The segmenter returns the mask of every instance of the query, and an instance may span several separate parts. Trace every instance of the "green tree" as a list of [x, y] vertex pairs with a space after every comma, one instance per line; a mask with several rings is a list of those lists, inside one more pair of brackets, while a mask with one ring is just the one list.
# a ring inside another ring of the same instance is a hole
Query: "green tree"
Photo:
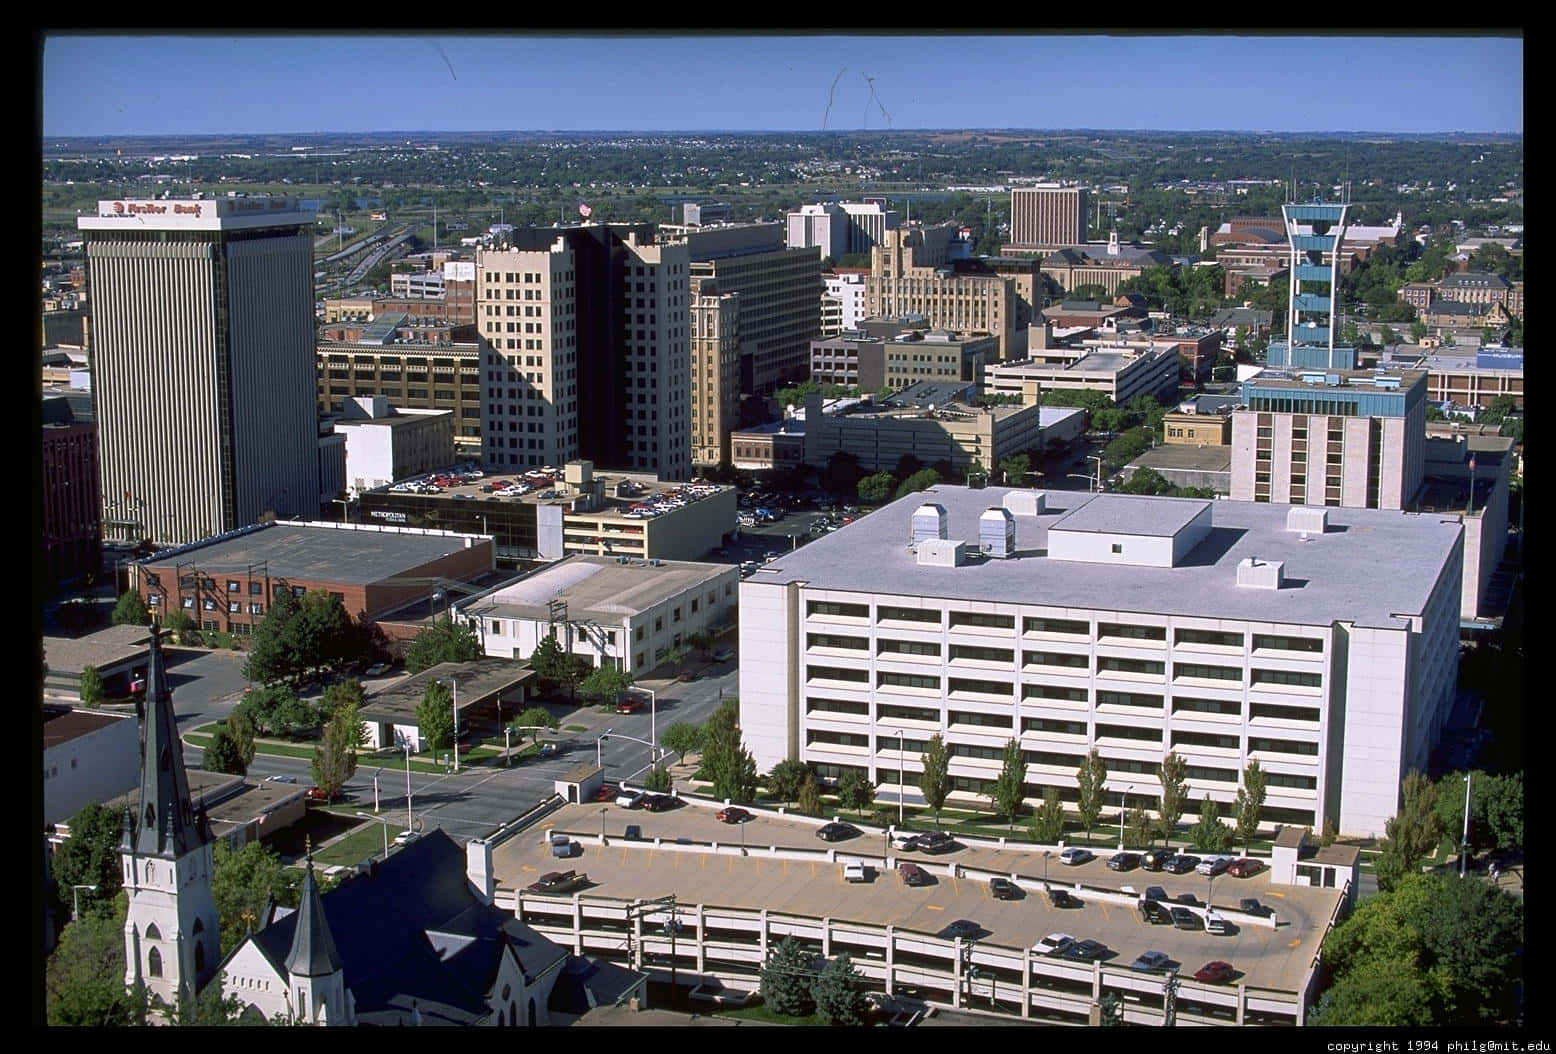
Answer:
[[632, 676], [612, 665], [603, 665], [594, 669], [578, 683], [576, 690], [586, 698], [602, 703], [615, 703], [633, 684]]
[[186, 990], [181, 990], [173, 1007], [172, 1020], [175, 1025], [203, 1027], [229, 1026], [244, 1023], [240, 1020], [244, 1004], [238, 996], [224, 994], [225, 971], [221, 971], [196, 995], [190, 996]]
[[904, 479], [898, 487], [895, 493], [895, 498], [900, 498], [910, 494], [920, 492], [941, 482], [941, 474], [932, 468], [926, 468], [915, 472]]
[[1260, 814], [1265, 802], [1266, 794], [1265, 778], [1258, 760], [1253, 758], [1245, 769], [1242, 783], [1237, 790], [1235, 806], [1236, 828], [1236, 838], [1247, 847], [1257, 832]]
[[[797, 760], [786, 759], [775, 764], [767, 777], [766, 782], [769, 795], [774, 799], [786, 803], [796, 801], [807, 778], [811, 776], [811, 771], [805, 763]], [[665, 740], [666, 745], [670, 746], [667, 733]], [[687, 749], [698, 749], [698, 747], [690, 747]]]
[[701, 749], [704, 739], [704, 730], [699, 726], [683, 721], [676, 721], [670, 725], [660, 737], [660, 742], [664, 747], [677, 753], [679, 762], [684, 764], [686, 753]]
[[1524, 846], [1524, 782], [1522, 772], [1490, 778], [1482, 796], [1486, 825], [1489, 830], [1491, 844], [1502, 850], [1522, 850]]
[[234, 708], [225, 721], [225, 728], [235, 743], [246, 772], [256, 753], [256, 730], [251, 716], [245, 708], [239, 706]]
[[846, 951], [827, 961], [812, 984], [811, 992], [816, 1012], [824, 1024], [836, 1026], [861, 1026], [867, 1022], [868, 1008], [863, 977], [854, 967]]
[[249, 932], [260, 924], [266, 904], [273, 898], [276, 906], [296, 907], [300, 904], [301, 877], [295, 870], [284, 867], [278, 855], [258, 841], [251, 841], [235, 851], [225, 839], [218, 839], [214, 847], [214, 868], [212, 882], [212, 894], [218, 915], [223, 957], [227, 955], [243, 941]]
[[122, 593], [117, 600], [112, 616], [112, 622], [116, 625], [146, 625], [149, 621], [148, 610], [138, 591], [133, 588]]
[[1220, 804], [1207, 794], [1203, 797], [1199, 821], [1191, 833], [1193, 844], [1198, 847], [1211, 852], [1224, 852], [1230, 849], [1233, 843], [1233, 830], [1220, 821]]
[[1122, 1000], [1116, 992], [1110, 991], [1103, 994], [1099, 1001], [1100, 1017], [1100, 1024], [1104, 1027], [1120, 1027], [1124, 1024]]
[[434, 681], [426, 685], [422, 699], [417, 708], [417, 720], [421, 735], [426, 739], [428, 750], [439, 751], [448, 748], [453, 741], [454, 721], [452, 713], [452, 695], [447, 685]]
[[820, 815], [821, 807], [819, 790], [813, 773], [807, 770], [804, 780], [800, 787], [797, 797], [796, 807], [799, 812], [805, 815], [813, 816]]
[[170, 636], [174, 643], [191, 645], [200, 643], [200, 631], [195, 619], [182, 610], [175, 610], [168, 613], [163, 622], [163, 628]]
[[838, 793], [840, 803], [843, 807], [855, 809], [862, 816], [864, 811], [875, 801], [875, 789], [864, 770], [850, 767], [844, 770], [839, 780]]
[[1120, 493], [1140, 495], [1171, 495], [1178, 489], [1158, 472], [1149, 468], [1142, 467], [1137, 469], [1115, 489]]
[[951, 787], [948, 769], [949, 765], [949, 755], [942, 736], [936, 732], [929, 739], [922, 754], [922, 770], [919, 781], [919, 787], [926, 803], [934, 813], [937, 826], [939, 821], [940, 813]]
[[241, 749], [225, 723], [219, 722], [204, 749], [201, 762], [201, 768], [209, 772], [227, 773], [241, 776], [246, 774], [247, 767], [242, 758]]
[[258, 734], [294, 738], [310, 735], [321, 726], [323, 719], [319, 708], [300, 698], [290, 688], [278, 685], [248, 693], [238, 707], [251, 721]]
[[1326, 848], [1334, 844], [1338, 836], [1338, 831], [1333, 817], [1326, 815], [1321, 829], [1320, 842], [1321, 847]]
[[1004, 459], [998, 464], [1005, 484], [1016, 486], [1021, 486], [1031, 469], [1031, 457], [1025, 453], [1020, 453]]
[[887, 500], [892, 494], [896, 486], [896, 479], [888, 472], [879, 472], [860, 479], [857, 484], [857, 493], [860, 500], [870, 504], [879, 504]]
[[644, 787], [651, 792], [660, 793], [667, 793], [672, 789], [673, 783], [669, 771], [662, 766], [655, 765], [644, 779]]
[[1089, 832], [1096, 825], [1103, 807], [1107, 771], [1105, 762], [1096, 749], [1092, 749], [1084, 758], [1076, 773], [1077, 785], [1077, 811], [1082, 827]]
[[533, 742], [538, 742], [541, 730], [546, 729], [556, 730], [559, 726], [559, 720], [545, 708], [540, 706], [531, 706], [520, 712], [509, 725], [520, 734], [521, 744], [526, 733]]
[[1159, 804], [1158, 829], [1166, 845], [1170, 843], [1179, 821], [1187, 806], [1189, 793], [1186, 783], [1187, 763], [1174, 752], [1169, 752], [1163, 759], [1159, 775], [1162, 791]]
[[146, 1024], [147, 998], [143, 988], [131, 989], [123, 985], [126, 971], [124, 926], [128, 901], [122, 893], [106, 902], [102, 913], [87, 915], [65, 927], [57, 946], [47, 961], [44, 980], [46, 1019], [50, 1026], [122, 1027]]
[[[70, 836], [52, 854], [51, 865], [59, 895], [60, 914], [66, 917], [78, 902], [82, 916], [104, 914], [112, 910], [114, 899], [121, 887], [121, 861], [119, 846], [123, 830], [123, 815], [95, 802], [87, 805], [68, 821]], [[73, 886], [96, 886], [95, 891], [83, 888], [73, 894]]]
[[1063, 834], [1065, 818], [1063, 805], [1057, 788], [1049, 787], [1044, 790], [1042, 804], [1035, 809], [1031, 823], [1031, 831], [1034, 842], [1047, 845], [1055, 844]]
[[1433, 875], [1433, 893], [1414, 920], [1419, 930], [1430, 971], [1448, 978], [1449, 989], [1442, 1017], [1456, 1024], [1496, 1024], [1509, 1022], [1517, 1012], [1516, 994], [1523, 982], [1524, 911], [1522, 901], [1493, 886], [1477, 882], [1465, 882]]
[[269, 608], [264, 617], [254, 628], [250, 638], [248, 652], [242, 671], [244, 678], [270, 686], [285, 680], [294, 680], [300, 675], [301, 658], [296, 649], [296, 642], [290, 631], [290, 626], [300, 610], [298, 600], [287, 587], [283, 586], [276, 589]]
[[1389, 890], [1406, 875], [1418, 870], [1422, 860], [1436, 848], [1444, 833], [1436, 808], [1436, 795], [1429, 780], [1419, 771], [1409, 772], [1403, 782], [1403, 804], [1399, 812], [1385, 824], [1385, 835], [1375, 867], [1380, 890]]
[[773, 1012], [787, 1016], [801, 1017], [809, 1015], [815, 1007], [812, 992], [812, 979], [816, 973], [811, 955], [793, 937], [785, 937], [770, 948], [766, 959], [760, 971], [760, 989], [764, 1005]]
[[1025, 794], [1026, 763], [1019, 739], [1011, 738], [1004, 745], [1001, 770], [995, 781], [991, 798], [998, 812], [1006, 817], [1008, 827], [1013, 827], [1014, 820], [1021, 810]]
[[1323, 995], [1308, 1020], [1314, 1026], [1422, 1027], [1435, 1023], [1432, 1007], [1434, 993], [1426, 977], [1411, 963], [1374, 958], [1337, 980]]
[[1424, 322], [1418, 319], [1410, 323], [1409, 330], [1412, 343], [1419, 344], [1428, 332], [1428, 328]]
[[325, 725], [320, 742], [314, 749], [311, 766], [314, 783], [326, 796], [326, 800], [333, 800], [355, 772], [357, 764], [357, 749], [366, 743], [366, 727], [360, 719], [357, 706], [349, 701], [340, 705]]
[[322, 710], [327, 715], [332, 714], [345, 705], [352, 705], [360, 709], [366, 700], [366, 693], [360, 679], [351, 678], [332, 683], [325, 687], [321, 699]]
[[705, 726], [705, 740], [702, 755], [702, 770], [713, 786], [713, 797], [740, 803], [750, 802], [756, 795], [757, 773], [754, 760], [742, 741], [739, 724], [738, 704], [726, 702], [716, 710]]
[[106, 692], [102, 678], [96, 666], [89, 664], [83, 667], [80, 676], [80, 689], [79, 694], [81, 703], [88, 707], [94, 708], [101, 704], [106, 698]]
[[1138, 846], [1148, 846], [1154, 843], [1154, 826], [1147, 811], [1144, 807], [1138, 806], [1129, 811], [1126, 822], [1127, 833], [1130, 844]]
[[481, 658], [484, 653], [476, 634], [469, 626], [456, 624], [451, 618], [445, 616], [417, 634], [406, 649], [406, 670], [414, 674], [444, 662], [468, 662]]

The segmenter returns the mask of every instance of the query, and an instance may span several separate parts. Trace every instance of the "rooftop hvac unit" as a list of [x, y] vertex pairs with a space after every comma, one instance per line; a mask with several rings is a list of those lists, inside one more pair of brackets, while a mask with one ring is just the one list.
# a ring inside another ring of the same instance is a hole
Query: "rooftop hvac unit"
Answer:
[[1035, 516], [1042, 514], [1046, 511], [1046, 494], [1040, 491], [1012, 490], [1005, 495], [1002, 502], [1003, 507], [1016, 515]]
[[1277, 590], [1283, 587], [1283, 562], [1260, 560], [1250, 556], [1240, 561], [1236, 570], [1236, 586], [1241, 587]]
[[910, 545], [915, 547], [926, 540], [947, 538], [947, 513], [943, 506], [933, 503], [927, 503], [920, 506], [912, 515]]
[[1287, 511], [1286, 530], [1290, 532], [1299, 532], [1309, 534], [1324, 534], [1327, 524], [1327, 509], [1308, 506], [1294, 506]]
[[979, 518], [979, 537], [980, 549], [990, 557], [1003, 559], [1014, 555], [1016, 532], [1014, 517], [1007, 509], [1000, 507], [990, 507]]

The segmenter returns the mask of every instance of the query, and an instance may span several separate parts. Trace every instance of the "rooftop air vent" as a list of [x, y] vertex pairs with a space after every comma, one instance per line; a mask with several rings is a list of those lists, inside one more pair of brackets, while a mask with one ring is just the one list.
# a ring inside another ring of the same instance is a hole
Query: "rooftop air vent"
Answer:
[[917, 565], [922, 566], [931, 566], [954, 567], [963, 565], [966, 560], [965, 542], [961, 540], [950, 540], [939, 538], [929, 538], [917, 546]]
[[1253, 556], [1240, 561], [1237, 567], [1236, 586], [1241, 587], [1277, 590], [1283, 587], [1283, 562], [1260, 560]]
[[1001, 507], [990, 507], [979, 518], [979, 548], [990, 557], [1002, 559], [1013, 556], [1015, 552], [1016, 529], [1014, 518], [1010, 511]]
[[947, 538], [947, 513], [943, 506], [933, 503], [927, 503], [920, 506], [912, 515], [910, 545], [915, 547], [927, 540]]
[[1294, 506], [1288, 510], [1285, 529], [1289, 532], [1300, 532], [1306, 534], [1324, 534], [1327, 524], [1327, 509], [1308, 506]]
[[1043, 514], [1046, 510], [1046, 496], [1042, 491], [1012, 490], [1005, 495], [1002, 502], [1003, 507], [1015, 515], [1032, 516]]

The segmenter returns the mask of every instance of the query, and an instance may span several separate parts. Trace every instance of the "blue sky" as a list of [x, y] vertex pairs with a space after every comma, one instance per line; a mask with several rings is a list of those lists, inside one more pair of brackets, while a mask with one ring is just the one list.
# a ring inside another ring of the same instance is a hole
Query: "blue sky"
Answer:
[[1511, 37], [967, 36], [436, 36], [47, 36], [43, 54], [43, 132], [47, 136], [301, 132], [540, 130], [801, 130], [1000, 128], [1433, 132], [1523, 132], [1523, 40]]

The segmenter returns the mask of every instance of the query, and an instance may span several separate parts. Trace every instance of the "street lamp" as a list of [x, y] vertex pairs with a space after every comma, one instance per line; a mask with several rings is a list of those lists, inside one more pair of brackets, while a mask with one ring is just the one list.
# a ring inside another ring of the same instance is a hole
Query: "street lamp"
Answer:
[[[454, 771], [459, 772], [459, 736], [457, 698], [457, 677], [450, 676], [447, 683], [451, 685], [451, 703], [453, 723], [453, 741]], [[444, 683], [441, 679], [438, 683]]]
[[899, 801], [899, 821], [897, 825], [901, 826], [904, 820], [905, 773], [904, 762], [904, 730], [898, 729], [896, 733], [899, 746], [899, 791], [898, 795]]
[[401, 743], [405, 751], [407, 796], [407, 830], [413, 830], [412, 793], [410, 758], [412, 744], [408, 736], [402, 736]]
[[379, 779], [384, 767], [381, 765], [374, 775], [374, 814], [380, 813]]
[[355, 815], [360, 818], [371, 820], [375, 820], [381, 824], [383, 835], [383, 854], [386, 859], [389, 851], [389, 842], [387, 834], [388, 823], [386, 818], [379, 817], [363, 812], [356, 812]]
[[1126, 805], [1126, 795], [1128, 791], [1132, 790], [1132, 785], [1124, 785], [1120, 790], [1121, 801], [1119, 827], [1120, 825], [1119, 850], [1124, 851], [1124, 832], [1125, 818], [1127, 810]]
[[88, 884], [74, 884], [72, 887], [73, 911], [72, 916], [72, 921], [77, 921], [79, 918], [79, 891], [85, 889], [91, 892], [96, 892], [98, 888], [96, 885]]
[[606, 816], [608, 812], [608, 807], [603, 807], [600, 811], [601, 823], [601, 844], [604, 845], [605, 839], [605, 830]]
[[1099, 455], [1087, 455], [1085, 460], [1097, 462], [1096, 481], [1094, 491], [1101, 491], [1101, 471], [1103, 458]]
[[657, 708], [655, 691], [644, 687], [642, 691], [649, 693], [651, 706], [651, 761], [657, 762]]
[[601, 745], [612, 733], [614, 729], [608, 728], [597, 738], [596, 744], [597, 756], [597, 768], [603, 768]]
[[1048, 879], [1048, 875], [1047, 871], [1049, 858], [1051, 854], [1050, 850], [1045, 849], [1043, 852], [1044, 870], [1044, 884], [1046, 889]]

